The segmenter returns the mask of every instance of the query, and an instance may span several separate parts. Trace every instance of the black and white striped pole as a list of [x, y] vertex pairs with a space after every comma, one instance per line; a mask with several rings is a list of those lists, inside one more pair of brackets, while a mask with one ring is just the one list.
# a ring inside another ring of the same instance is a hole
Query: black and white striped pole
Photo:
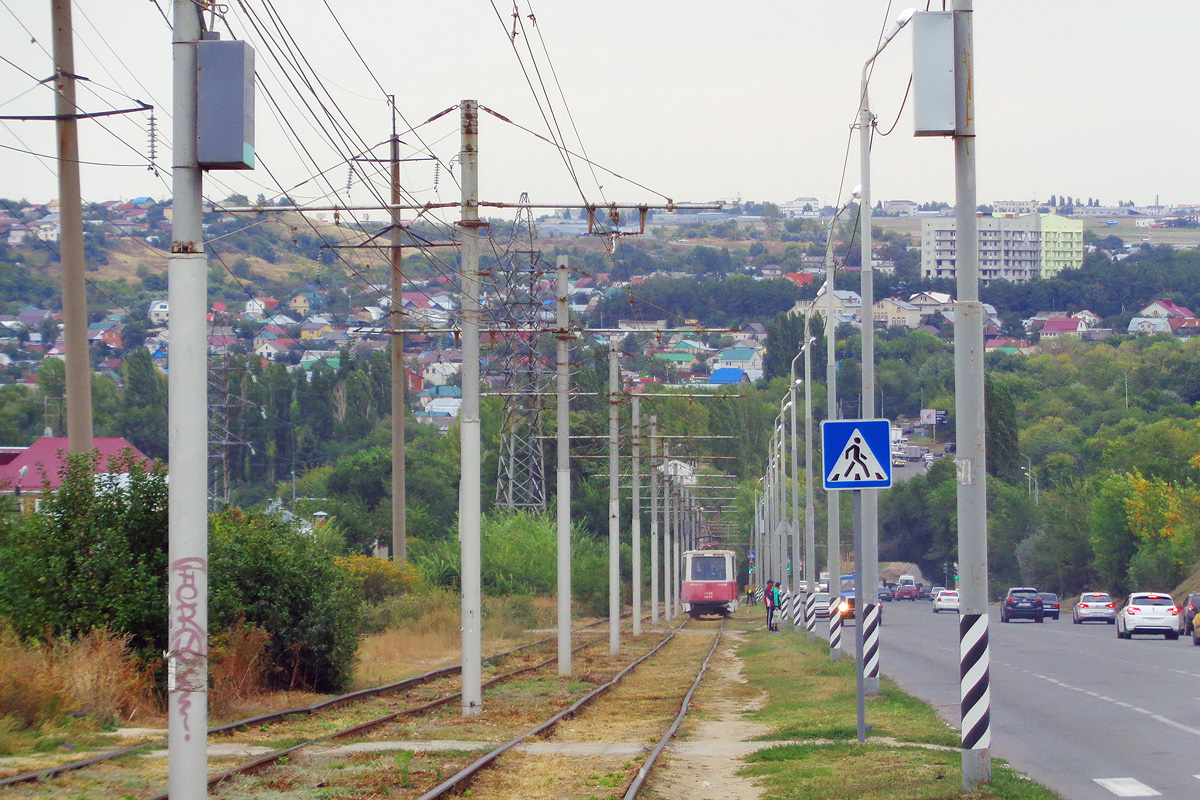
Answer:
[[805, 600], [804, 622], [810, 642], [816, 635], [816, 600], [817, 592], [811, 589], [807, 594]]
[[963, 614], [959, 621], [960, 651], [960, 686], [961, 744], [964, 762], [964, 783], [968, 758], [976, 759], [978, 751], [988, 752], [990, 748], [990, 674], [988, 632], [988, 613], [976, 614]]
[[841, 634], [842, 626], [839, 606], [840, 594], [832, 591], [834, 580], [832, 574], [830, 580], [831, 591], [829, 597], [829, 615], [828, 619], [829, 631], [829, 646], [832, 661], [838, 661], [841, 653]]
[[794, 631], [799, 631], [803, 623], [807, 626], [807, 618], [802, 615], [807, 605], [802, 609], [801, 604], [806, 602], [801, 599], [801, 593], [798, 591], [792, 594], [791, 601], [791, 615], [794, 622]]
[[877, 688], [880, 674], [879, 640], [881, 621], [881, 604], [879, 602], [867, 604], [866, 608], [864, 632], [864, 675], [866, 679], [868, 691], [872, 680]]

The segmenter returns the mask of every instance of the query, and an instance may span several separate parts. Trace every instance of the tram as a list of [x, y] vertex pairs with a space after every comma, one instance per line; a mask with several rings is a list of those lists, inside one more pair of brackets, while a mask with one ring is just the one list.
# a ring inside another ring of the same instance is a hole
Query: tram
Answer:
[[738, 591], [735, 553], [728, 550], [689, 550], [684, 553], [684, 577], [680, 587], [680, 596], [684, 612], [695, 618], [705, 614], [716, 614], [727, 616], [736, 612], [738, 604]]

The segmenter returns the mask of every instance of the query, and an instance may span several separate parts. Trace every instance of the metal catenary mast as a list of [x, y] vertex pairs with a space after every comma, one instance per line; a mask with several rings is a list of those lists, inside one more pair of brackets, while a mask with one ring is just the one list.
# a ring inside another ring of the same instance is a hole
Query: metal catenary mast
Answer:
[[534, 247], [537, 233], [527, 193], [520, 197], [512, 238], [500, 263], [493, 309], [504, 314], [507, 332], [494, 334], [497, 347], [488, 371], [501, 376], [503, 407], [499, 465], [496, 487], [496, 503], [509, 509], [544, 509], [546, 504], [545, 465], [542, 443], [542, 412], [553, 374], [550, 363], [540, 352], [540, 332], [553, 324], [553, 310], [545, 307], [542, 299], [553, 295], [548, 273], [541, 261], [541, 252]]

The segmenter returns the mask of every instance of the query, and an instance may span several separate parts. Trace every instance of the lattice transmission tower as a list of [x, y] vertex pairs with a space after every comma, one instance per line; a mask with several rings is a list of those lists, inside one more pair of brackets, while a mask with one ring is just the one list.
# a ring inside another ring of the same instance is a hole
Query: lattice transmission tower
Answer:
[[522, 193], [512, 238], [501, 256], [496, 273], [496, 301], [492, 308], [492, 316], [497, 332], [493, 334], [494, 356], [489, 370], [502, 376], [500, 383], [503, 401], [499, 465], [496, 487], [496, 504], [511, 509], [544, 509], [546, 504], [545, 466], [541, 435], [544, 399], [553, 379], [553, 367], [540, 352], [541, 333], [553, 325], [553, 309], [546, 312], [543, 299], [554, 296], [552, 284], [540, 262], [541, 254], [535, 247], [537, 232], [527, 194]]

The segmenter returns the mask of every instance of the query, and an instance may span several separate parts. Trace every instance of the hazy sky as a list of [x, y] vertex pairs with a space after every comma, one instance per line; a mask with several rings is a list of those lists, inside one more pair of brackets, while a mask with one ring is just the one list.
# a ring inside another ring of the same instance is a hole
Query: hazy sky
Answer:
[[[535, 86], [539, 79], [526, 48], [530, 46], [569, 148], [585, 148], [593, 160], [679, 202], [730, 199], [782, 202], [805, 195], [833, 204], [859, 181], [856, 140], [842, 181], [848, 137], [855, 114], [861, 68], [883, 28], [906, 4], [874, 0], [712, 2], [708, 0], [612, 0], [604, 4], [539, 0], [519, 3], [525, 30], [515, 41]], [[1200, 1], [1176, 0], [1136, 3], [1109, 0], [975, 0], [978, 200], [1048, 198], [1052, 193], [1149, 203], [1200, 202], [1199, 106], [1194, 72]], [[216, 29], [255, 44], [259, 76], [257, 148], [261, 168], [249, 173], [210, 173], [205, 194], [218, 200], [233, 192], [273, 196], [313, 174], [309, 153], [329, 182], [311, 181], [292, 191], [297, 201], [329, 197], [330, 187], [346, 202], [347, 152], [386, 140], [391, 122], [383, 91], [396, 94], [399, 111], [414, 125], [468, 97], [543, 135], [549, 130], [510, 43], [512, 0], [358, 0], [233, 0]], [[88, 200], [170, 195], [170, 29], [154, 3], [146, 0], [76, 0], [76, 72], [92, 79], [96, 92], [79, 90], [80, 104], [87, 112], [132, 105], [121, 93], [158, 105], [160, 178], [146, 170], [148, 115], [138, 114], [81, 122], [82, 159], [132, 166], [83, 166], [83, 192]], [[911, 68], [911, 36], [903, 30], [880, 58], [870, 89], [881, 130], [896, 129], [873, 146], [873, 198], [953, 201], [953, 149], [950, 139], [913, 137], [910, 108], [900, 109]], [[485, 114], [480, 135], [481, 198], [513, 202], [525, 190], [536, 203], [657, 201], [656, 194], [575, 162], [580, 190], [552, 147]], [[53, 114], [53, 94], [20, 71], [41, 79], [52, 75], [49, 0], [0, 0], [0, 115]], [[308, 64], [303, 74], [327, 87], [344, 118], [342, 146], [329, 143], [335, 126], [304, 109], [265, 37], [276, 13]], [[57, 194], [54, 161], [0, 148], [0, 196], [44, 202]], [[433, 161], [406, 164], [404, 184], [421, 201], [458, 199], [453, 177], [440, 167], [436, 192]], [[54, 123], [2, 121], [0, 146], [54, 154]], [[418, 130], [444, 164], [459, 150], [456, 111]], [[368, 203], [372, 192], [356, 183], [349, 199]], [[370, 68], [369, 73], [337, 27], [340, 22]], [[422, 141], [408, 132], [406, 155], [415, 155]], [[157, 0], [169, 17], [171, 0]]]

